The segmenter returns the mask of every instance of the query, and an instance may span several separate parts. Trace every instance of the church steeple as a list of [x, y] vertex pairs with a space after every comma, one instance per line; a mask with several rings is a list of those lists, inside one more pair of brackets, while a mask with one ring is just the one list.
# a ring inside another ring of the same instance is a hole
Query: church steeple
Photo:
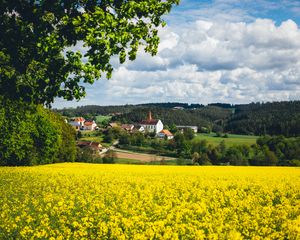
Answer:
[[148, 116], [148, 120], [151, 121], [152, 119], [152, 115], [151, 111], [149, 111]]

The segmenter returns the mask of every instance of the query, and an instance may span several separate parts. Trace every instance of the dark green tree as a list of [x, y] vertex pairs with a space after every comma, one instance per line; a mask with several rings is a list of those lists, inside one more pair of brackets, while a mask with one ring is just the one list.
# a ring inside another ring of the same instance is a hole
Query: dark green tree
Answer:
[[80, 131], [78, 131], [76, 135], [77, 140], [78, 139], [82, 138], [82, 132]]
[[64, 119], [57, 114], [45, 109], [41, 106], [32, 106], [28, 107], [25, 103], [7, 102], [1, 102], [0, 113], [0, 164], [13, 166], [20, 165], [29, 165], [44, 164], [58, 162], [74, 161], [76, 153], [75, 144], [75, 132], [72, 127], [65, 123]]
[[145, 140], [145, 138], [143, 134], [139, 132], [135, 133], [132, 137], [132, 141], [136, 144], [133, 144], [137, 146], [142, 146], [144, 144]]
[[247, 159], [239, 149], [235, 147], [232, 147], [228, 148], [225, 154], [224, 158], [224, 162], [228, 162], [232, 165], [247, 165], [249, 164]]
[[207, 154], [208, 153], [204, 153], [200, 155], [199, 162], [200, 165], [211, 165], [211, 162]]
[[213, 165], [217, 165], [221, 163], [222, 158], [222, 154], [220, 152], [218, 147], [213, 147], [210, 145], [209, 144], [208, 152], [208, 156], [211, 161], [211, 162]]
[[125, 132], [121, 134], [119, 138], [119, 144], [122, 145], [128, 145], [130, 142], [130, 137], [128, 133], [126, 132]]
[[108, 151], [105, 155], [102, 160], [103, 160], [103, 163], [107, 164], [111, 164], [115, 163], [116, 157], [117, 157], [115, 152], [110, 150], [111, 151]]
[[275, 152], [269, 151], [271, 150], [266, 149], [264, 153], [265, 155], [265, 160], [267, 164], [268, 165], [272, 166], [276, 166], [278, 162], [278, 158], [277, 157], [274, 153]]
[[175, 134], [178, 130], [177, 126], [173, 123], [171, 125], [170, 123], [169, 129], [172, 134]]
[[174, 137], [175, 147], [178, 154], [180, 155], [184, 152], [185, 146], [185, 142], [184, 135], [182, 133], [178, 132], [174, 135]]
[[192, 140], [195, 136], [195, 134], [193, 130], [189, 128], [185, 128], [187, 129], [184, 129], [183, 133], [186, 140]]
[[198, 152], [199, 154], [204, 153], [206, 153], [208, 149], [207, 140], [203, 139], [205, 140], [202, 140], [198, 141], [200, 140], [194, 141], [192, 143], [192, 152]]
[[[158, 34], [158, 27], [165, 25], [162, 16], [170, 11], [173, 4], [178, 4], [179, 0], [58, 0], [0, 0], [0, 7], [0, 65], [0, 95], [7, 99], [19, 100], [32, 103], [50, 105], [55, 97], [62, 97], [69, 100], [79, 99], [86, 94], [82, 82], [91, 84], [104, 75], [109, 79], [112, 73], [111, 56], [118, 56], [121, 64], [128, 60], [135, 60], [138, 48], [142, 45], [145, 51], [152, 55], [156, 54], [159, 41]], [[80, 52], [73, 49], [76, 44], [84, 45], [85, 50]]]
[[88, 147], [84, 147], [82, 148], [77, 148], [77, 152], [76, 159], [77, 162], [84, 162], [93, 163], [94, 161], [94, 157], [95, 159], [94, 153], [92, 149]]
[[113, 130], [112, 129], [108, 129], [105, 133], [104, 138], [103, 137], [104, 142], [109, 143], [111, 143], [113, 141], [114, 137]]

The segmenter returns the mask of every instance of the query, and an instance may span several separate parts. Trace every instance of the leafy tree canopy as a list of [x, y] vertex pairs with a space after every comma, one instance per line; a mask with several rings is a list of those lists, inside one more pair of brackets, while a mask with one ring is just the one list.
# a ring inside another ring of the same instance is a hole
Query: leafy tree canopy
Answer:
[[[134, 60], [139, 46], [143, 46], [145, 51], [153, 55], [156, 54], [159, 41], [158, 34], [158, 27], [165, 24], [161, 17], [170, 11], [173, 4], [178, 4], [179, 0], [0, 0], [0, 95], [12, 100], [20, 100], [32, 103], [50, 105], [55, 97], [62, 97], [68, 100], [79, 99], [85, 95], [85, 90], [81, 83], [92, 83], [103, 75], [110, 79], [112, 73], [111, 56], [118, 56], [121, 64], [128, 59]], [[88, 50], [84, 52], [67, 50], [81, 42]]]

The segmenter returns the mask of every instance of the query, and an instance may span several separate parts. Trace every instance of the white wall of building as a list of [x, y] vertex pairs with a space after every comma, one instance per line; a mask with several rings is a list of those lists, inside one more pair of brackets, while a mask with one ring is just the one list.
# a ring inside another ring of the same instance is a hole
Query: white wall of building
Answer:
[[159, 121], [158, 119], [158, 124], [157, 122], [155, 130], [156, 134], [163, 130], [163, 124], [160, 119]]

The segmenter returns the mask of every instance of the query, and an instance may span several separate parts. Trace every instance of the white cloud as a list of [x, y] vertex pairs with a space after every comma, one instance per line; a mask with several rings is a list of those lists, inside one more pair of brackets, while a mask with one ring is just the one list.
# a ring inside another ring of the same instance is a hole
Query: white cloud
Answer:
[[300, 29], [294, 21], [288, 20], [277, 25], [271, 19], [257, 19], [251, 23], [241, 22], [227, 22], [198, 20], [188, 24], [183, 28], [179, 26], [167, 27], [161, 31], [161, 43], [157, 57], [152, 57], [140, 51], [136, 61], [127, 63], [122, 66], [117, 65], [110, 81], [103, 80], [99, 81], [92, 87], [88, 87], [88, 95], [86, 101], [95, 104], [114, 104], [150, 102], [176, 101], [205, 103], [216, 102], [247, 103], [253, 101], [291, 100], [300, 99]]

